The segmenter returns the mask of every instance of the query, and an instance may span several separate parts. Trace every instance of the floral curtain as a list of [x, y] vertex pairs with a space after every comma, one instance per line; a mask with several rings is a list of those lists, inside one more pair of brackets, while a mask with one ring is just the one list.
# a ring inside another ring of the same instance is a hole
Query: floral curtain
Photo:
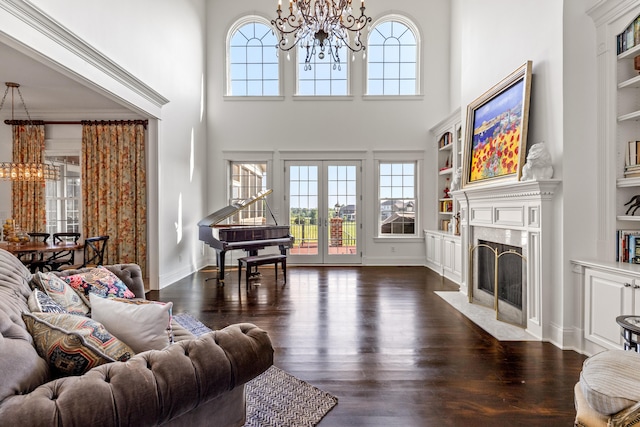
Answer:
[[[45, 182], [13, 181], [12, 186], [12, 215], [17, 225], [27, 232], [46, 232], [46, 224]], [[42, 163], [44, 159], [45, 139], [45, 124], [21, 124], [13, 126], [13, 163]]]
[[83, 230], [84, 237], [109, 235], [109, 239], [104, 264], [127, 263], [135, 263], [140, 265], [143, 270], [143, 277], [146, 277], [147, 241], [146, 219], [147, 214], [145, 135], [145, 126], [139, 122], [83, 122], [82, 143], [82, 166]]

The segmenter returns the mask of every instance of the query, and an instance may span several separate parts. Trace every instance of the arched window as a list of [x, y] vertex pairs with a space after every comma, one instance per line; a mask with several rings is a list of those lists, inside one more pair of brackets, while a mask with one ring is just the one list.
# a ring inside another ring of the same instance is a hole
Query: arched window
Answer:
[[228, 33], [227, 72], [227, 96], [280, 96], [280, 80], [279, 61], [276, 48], [277, 40], [267, 20], [256, 16], [250, 16], [242, 19], [234, 24]]
[[419, 34], [416, 26], [410, 21], [403, 17], [396, 15], [389, 15], [376, 22], [369, 33], [367, 49], [367, 95], [419, 95]]
[[309, 61], [307, 64], [306, 59], [309, 54], [306, 47], [299, 45], [297, 52], [298, 67], [297, 72], [298, 82], [297, 95], [320, 96], [343, 96], [349, 94], [348, 79], [349, 56], [346, 47], [343, 46], [337, 50], [337, 56], [341, 62], [336, 62], [330, 53], [321, 55], [318, 47], [316, 54], [309, 57]]

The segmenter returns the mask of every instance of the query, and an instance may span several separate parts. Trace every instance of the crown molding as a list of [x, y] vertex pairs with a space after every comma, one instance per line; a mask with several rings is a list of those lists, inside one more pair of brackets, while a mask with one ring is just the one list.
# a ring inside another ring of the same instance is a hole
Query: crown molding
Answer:
[[12, 15], [33, 29], [42, 34], [65, 49], [68, 53], [84, 61], [125, 87], [148, 101], [157, 107], [161, 107], [170, 101], [157, 92], [89, 44], [61, 24], [27, 1], [17, 0], [0, 0], [0, 8]]

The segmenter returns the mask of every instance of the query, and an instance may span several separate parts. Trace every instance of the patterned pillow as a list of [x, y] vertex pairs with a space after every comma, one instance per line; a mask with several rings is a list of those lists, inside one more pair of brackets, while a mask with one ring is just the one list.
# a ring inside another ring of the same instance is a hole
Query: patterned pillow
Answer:
[[92, 318], [101, 323], [111, 332], [128, 345], [137, 353], [153, 349], [160, 350], [171, 344], [173, 340], [171, 320], [172, 316], [172, 302], [167, 303], [144, 300], [132, 300], [117, 298], [103, 298], [90, 293], [90, 300], [92, 308]]
[[29, 332], [33, 337], [35, 346], [39, 355], [48, 362], [51, 368], [64, 375], [81, 375], [96, 366], [106, 363], [117, 361], [126, 361], [135, 354], [132, 349], [112, 335], [99, 323], [89, 318], [71, 314], [37, 313], [29, 313], [23, 312], [22, 316]]
[[63, 280], [71, 286], [84, 300], [87, 305], [90, 306], [89, 298], [89, 294], [92, 293], [102, 297], [117, 297], [130, 299], [136, 297], [117, 276], [106, 268], [100, 266], [89, 270], [91, 271], [63, 277]]
[[86, 316], [90, 311], [89, 305], [82, 300], [77, 293], [64, 280], [52, 273], [46, 273], [38, 272], [31, 278], [31, 283], [33, 288], [41, 290], [51, 297], [54, 301], [61, 305], [68, 313]]
[[66, 310], [58, 303], [47, 294], [37, 289], [35, 289], [30, 295], [28, 299], [28, 307], [31, 312], [58, 313], [66, 313]]

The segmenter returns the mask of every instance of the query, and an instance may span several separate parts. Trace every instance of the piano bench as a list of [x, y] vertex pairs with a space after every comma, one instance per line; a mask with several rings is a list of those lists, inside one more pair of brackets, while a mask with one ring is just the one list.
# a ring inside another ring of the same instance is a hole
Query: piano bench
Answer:
[[281, 264], [284, 276], [284, 283], [286, 283], [286, 260], [287, 256], [282, 254], [265, 254], [263, 255], [257, 255], [238, 258], [238, 281], [241, 282], [242, 269], [243, 263], [246, 268], [245, 277], [246, 275], [246, 288], [249, 289], [249, 281], [251, 269], [258, 266], [268, 264], [275, 264], [275, 278], [277, 282], [278, 267], [277, 264]]

